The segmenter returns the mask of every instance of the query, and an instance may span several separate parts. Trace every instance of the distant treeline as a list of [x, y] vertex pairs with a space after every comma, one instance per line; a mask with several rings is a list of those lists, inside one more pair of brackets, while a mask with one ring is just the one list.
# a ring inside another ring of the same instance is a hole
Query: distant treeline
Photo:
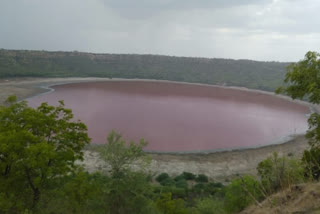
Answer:
[[119, 54], [97, 54], [78, 52], [59, 52], [37, 51], [15, 50], [8, 50], [0, 49], [0, 78], [19, 77], [95, 77], [152, 79], [211, 84], [246, 87], [256, 89], [271, 91], [280, 86], [283, 81], [288, 63], [272, 62], [265, 62], [246, 60], [237, 60], [227, 59], [179, 57], [155, 55]]

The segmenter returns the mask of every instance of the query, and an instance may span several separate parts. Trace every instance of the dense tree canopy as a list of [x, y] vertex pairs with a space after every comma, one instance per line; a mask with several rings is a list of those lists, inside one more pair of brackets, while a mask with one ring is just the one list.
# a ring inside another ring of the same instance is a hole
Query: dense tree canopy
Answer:
[[90, 140], [87, 134], [87, 128], [83, 123], [73, 120], [72, 110], [64, 108], [64, 103], [62, 102], [56, 107], [44, 103], [36, 109], [29, 107], [25, 101], [20, 102], [16, 102], [16, 98], [13, 96], [7, 100], [7, 106], [0, 106], [0, 202], [0, 210], [9, 210], [34, 209], [40, 199], [42, 189], [55, 179], [73, 172], [77, 167], [74, 162], [83, 158], [83, 148]]
[[36, 51], [0, 50], [0, 78], [21, 77], [95, 77], [152, 79], [211, 84], [219, 84], [244, 87], [272, 91], [281, 84], [285, 74], [285, 68], [289, 63], [271, 62], [263, 62], [247, 60], [218, 59], [164, 56], [156, 55], [116, 54], [99, 54], [76, 52], [58, 52]]
[[284, 81], [287, 85], [283, 87], [278, 88], [277, 91], [278, 93], [283, 92], [285, 93], [294, 99], [298, 98], [302, 99], [306, 96], [310, 102], [316, 104], [320, 103], [320, 54], [316, 52], [307, 52], [304, 59], [296, 63], [293, 63], [287, 67], [287, 71], [286, 76]]

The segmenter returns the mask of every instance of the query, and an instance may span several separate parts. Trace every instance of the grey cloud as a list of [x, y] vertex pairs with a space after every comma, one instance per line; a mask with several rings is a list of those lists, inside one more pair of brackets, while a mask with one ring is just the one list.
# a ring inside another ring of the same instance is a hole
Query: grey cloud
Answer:
[[171, 11], [181, 11], [197, 9], [208, 9], [215, 10], [223, 8], [235, 7], [239, 6], [248, 5], [263, 5], [272, 2], [272, 0], [202, 0], [198, 1], [192, 0], [135, 0], [137, 1], [129, 0], [121, 0], [123, 1], [115, 0], [103, 0], [106, 6], [113, 9], [122, 16], [129, 18], [144, 18], [156, 15], [160, 13]]
[[316, 0], [223, 0], [214, 1], [204, 0], [200, 1], [184, 0], [147, 0], [143, 1], [97, 0], [0, 0], [0, 48], [19, 49], [74, 50], [94, 52], [125, 53], [145, 53], [188, 56], [237, 58], [245, 58], [261, 60], [272, 60], [291, 61], [301, 59], [306, 51], [320, 49], [320, 20], [318, 13], [320, 9], [320, 2]]
[[289, 34], [314, 33], [320, 32], [320, 28], [315, 26], [320, 26], [320, 16], [318, 12], [320, 9], [320, 2], [316, 0], [306, 0], [302, 1], [296, 0], [279, 0], [265, 8], [261, 8], [257, 13], [261, 15], [256, 16], [256, 19], [252, 19], [249, 23], [249, 27], [252, 29], [256, 29], [258, 28], [270, 31], [280, 32]]

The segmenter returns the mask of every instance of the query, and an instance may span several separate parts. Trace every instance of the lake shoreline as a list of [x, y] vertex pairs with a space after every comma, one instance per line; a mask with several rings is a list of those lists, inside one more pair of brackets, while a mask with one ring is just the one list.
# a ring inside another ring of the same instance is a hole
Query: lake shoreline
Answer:
[[[207, 174], [212, 178], [220, 181], [238, 174], [245, 174], [243, 173], [255, 174], [255, 168], [260, 161], [269, 156], [276, 151], [283, 155], [288, 155], [299, 158], [302, 154], [303, 150], [309, 147], [306, 139], [302, 136], [297, 136], [286, 142], [279, 144], [263, 146], [258, 148], [246, 148], [238, 150], [228, 151], [219, 151], [212, 153], [204, 152], [206, 153], [179, 154], [151, 153], [153, 160], [153, 166], [156, 171], [153, 173], [164, 172], [171, 174], [179, 173], [181, 171], [189, 171], [195, 173], [202, 173]], [[48, 89], [43, 88], [59, 84], [66, 84], [83, 82], [108, 81], [122, 81], [125, 79], [93, 78], [18, 78], [20, 79], [0, 80], [0, 105], [9, 95], [16, 94], [19, 100], [23, 100], [33, 96], [48, 93]], [[103, 165], [95, 153], [89, 150], [85, 151], [85, 162], [84, 160], [85, 169], [89, 171], [98, 171]], [[233, 89], [257, 92], [267, 94], [274, 96], [279, 96], [291, 102], [296, 102], [308, 106], [314, 112], [319, 112], [319, 107], [305, 102], [296, 100], [292, 101], [291, 98], [269, 92], [248, 89], [236, 87], [225, 87]], [[216, 87], [223, 87], [225, 86], [217, 86], [202, 84], [197, 85]], [[192, 83], [186, 83], [176, 82], [179, 84], [194, 84]], [[141, 81], [136, 79], [128, 81]], [[149, 80], [141, 80], [144, 81], [151, 81]], [[163, 81], [166, 82], [173, 82], [171, 81]]]
[[[17, 95], [19, 101], [25, 100], [54, 92], [55, 90], [53, 87], [61, 85], [76, 84], [80, 83], [97, 82], [104, 82], [109, 81], [115, 82], [119, 81], [138, 82], [157, 82], [186, 85], [190, 85], [207, 87], [220, 88], [231, 90], [238, 90], [251, 93], [258, 94], [263, 94], [276, 97], [297, 104], [301, 105], [306, 106], [310, 109], [310, 113], [316, 112], [319, 113], [320, 109], [319, 107], [307, 102], [299, 100], [293, 100], [289, 97], [283, 95], [279, 95], [271, 92], [257, 90], [255, 89], [249, 89], [244, 87], [228, 86], [213, 85], [198, 83], [179, 82], [167, 80], [139, 79], [106, 78], [87, 77], [83, 78], [79, 77], [78, 78], [73, 77], [69, 78], [18, 78], [11, 81], [5, 81], [0, 79], [0, 86], [18, 87], [22, 88], [25, 87], [32, 91], [26, 94]], [[155, 151], [147, 151], [148, 153], [161, 154], [206, 154], [220, 152], [226, 152], [244, 150], [251, 149], [255, 149], [268, 146], [279, 145], [290, 141], [296, 137], [292, 135], [283, 136], [279, 139], [274, 139], [270, 144], [266, 144], [249, 147], [232, 148], [224, 149], [211, 150], [195, 151], [175, 151], [161, 152]], [[301, 135], [305, 133], [295, 133], [295, 135]], [[4, 101], [0, 99], [0, 105]], [[0, 97], [1, 99], [1, 92]], [[10, 94], [6, 95], [9, 96]]]
[[[314, 112], [313, 108], [306, 102], [296, 100], [292, 100], [288, 97], [277, 95], [271, 92], [266, 92], [257, 90], [253, 90], [241, 87], [232, 87], [211, 85], [203, 84], [185, 83], [172, 81], [156, 80], [127, 79], [123, 79], [117, 78], [113, 79], [105, 78], [67, 78], [62, 81], [54, 78], [54, 82], [50, 81], [42, 83], [36, 86], [46, 91], [42, 93], [38, 93], [28, 98], [32, 98], [54, 92], [54, 86], [77, 84], [85, 83], [106, 82], [133, 82], [137, 83], [141, 82], [156, 83], [163, 83], [185, 85], [197, 86], [215, 88], [220, 88], [228, 90], [237, 91], [242, 91], [246, 93], [253, 93], [253, 95], [258, 95], [262, 94], [275, 97], [281, 99], [285, 100], [289, 102], [309, 107], [310, 113]], [[201, 150], [171, 151], [167, 151], [145, 150], [149, 153], [162, 154], [206, 154], [220, 152], [236, 151], [240, 150], [253, 149], [264, 147], [272, 145], [277, 145], [285, 143], [295, 138], [296, 135], [301, 135], [305, 133], [305, 130], [301, 130], [294, 133], [272, 139], [272, 140], [258, 145], [250, 146], [246, 146], [234, 147], [222, 149]]]

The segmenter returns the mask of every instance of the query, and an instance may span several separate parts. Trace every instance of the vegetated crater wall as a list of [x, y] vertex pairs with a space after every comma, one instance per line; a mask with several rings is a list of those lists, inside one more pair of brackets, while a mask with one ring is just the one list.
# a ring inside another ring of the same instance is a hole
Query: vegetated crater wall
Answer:
[[53, 92], [27, 99], [34, 108], [44, 101], [56, 106], [59, 100], [64, 100], [67, 107], [72, 109], [76, 118], [81, 120], [88, 125], [89, 135], [92, 139], [92, 143], [105, 143], [107, 134], [112, 130], [120, 131], [126, 139], [138, 141], [143, 136], [149, 143], [145, 150], [157, 152], [204, 152], [257, 147], [280, 142], [292, 135], [305, 132], [307, 128], [307, 119], [306, 114], [310, 113], [308, 106], [295, 103], [269, 94], [240, 89], [194, 84], [188, 84], [158, 81], [122, 80], [112, 80], [114, 81], [78, 83], [52, 86]]

